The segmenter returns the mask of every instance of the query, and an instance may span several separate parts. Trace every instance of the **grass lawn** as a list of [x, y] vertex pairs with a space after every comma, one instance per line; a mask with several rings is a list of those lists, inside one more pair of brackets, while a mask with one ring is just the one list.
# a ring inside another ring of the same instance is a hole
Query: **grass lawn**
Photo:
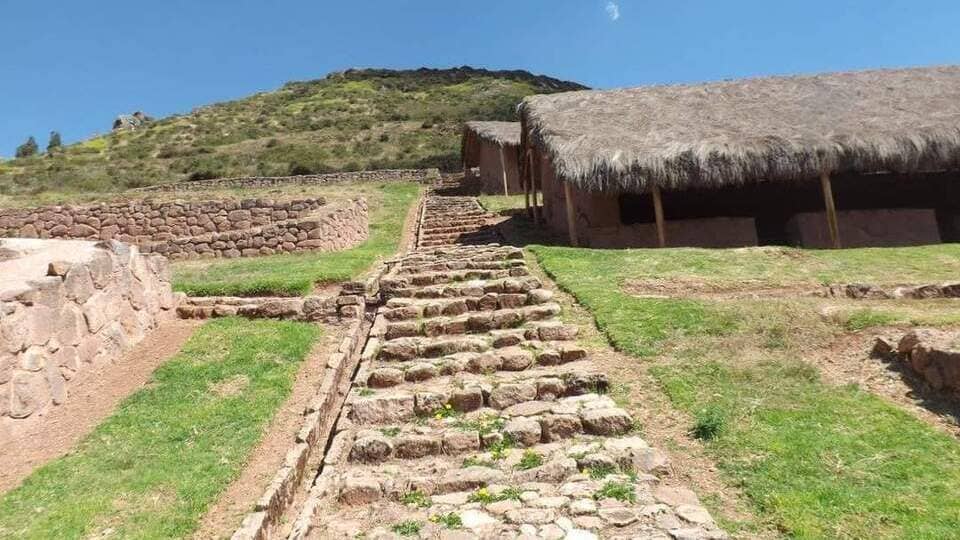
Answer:
[[487, 211], [497, 214], [509, 210], [523, 209], [525, 207], [524, 200], [524, 195], [482, 195], [478, 197], [481, 204]]
[[367, 197], [370, 208], [370, 234], [368, 240], [355, 248], [338, 252], [310, 252], [259, 257], [178, 262], [174, 264], [174, 289], [195, 296], [247, 296], [266, 295], [295, 296], [309, 294], [316, 284], [350, 280], [368, 269], [377, 258], [389, 256], [396, 252], [408, 211], [420, 192], [421, 185], [409, 183], [388, 183], [383, 185], [369, 184], [365, 188], [357, 186], [351, 188]]
[[73, 452], [38, 469], [18, 488], [0, 498], [0, 538], [163, 538], [188, 536], [217, 495], [237, 476], [270, 419], [291, 391], [296, 372], [320, 332], [317, 326], [298, 323], [227, 318], [209, 322], [197, 331], [179, 354], [157, 370], [148, 385], [125, 400], [114, 413], [81, 442]]
[[636, 279], [687, 279], [723, 285], [749, 279], [761, 286], [816, 282], [870, 281], [876, 283], [927, 282], [954, 278], [960, 268], [960, 246], [941, 245], [915, 248], [856, 249], [839, 251], [666, 249], [662, 250], [598, 250], [536, 246], [530, 247], [547, 273], [593, 313], [600, 328], [616, 348], [650, 363], [651, 372], [675, 406], [691, 414], [691, 431], [700, 435], [728, 482], [746, 493], [760, 515], [791, 538], [955, 538], [960, 523], [960, 444], [895, 406], [853, 386], [836, 386], [822, 382], [818, 370], [800, 359], [812, 347], [824, 346], [844, 331], [903, 319], [895, 302], [883, 310], [856, 309], [843, 325], [826, 320], [817, 313], [818, 298], [727, 299], [641, 298], [622, 292], [623, 283]]

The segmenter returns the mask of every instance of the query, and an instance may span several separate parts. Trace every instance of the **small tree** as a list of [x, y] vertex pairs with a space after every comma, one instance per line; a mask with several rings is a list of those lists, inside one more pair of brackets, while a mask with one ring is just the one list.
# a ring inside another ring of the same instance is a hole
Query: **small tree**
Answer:
[[62, 149], [62, 144], [61, 135], [56, 131], [51, 131], [48, 144], [46, 149], [48, 154], [53, 151]]
[[17, 147], [15, 155], [18, 158], [23, 158], [33, 156], [37, 154], [38, 150], [38, 146], [33, 136], [30, 136], [27, 141], [23, 144]]

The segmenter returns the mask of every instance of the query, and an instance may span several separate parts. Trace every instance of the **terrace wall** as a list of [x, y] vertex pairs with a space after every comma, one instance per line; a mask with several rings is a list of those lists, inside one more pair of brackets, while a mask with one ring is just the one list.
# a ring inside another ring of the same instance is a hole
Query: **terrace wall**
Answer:
[[310, 250], [334, 251], [349, 248], [366, 240], [368, 236], [368, 208], [365, 200], [358, 199], [340, 202], [328, 206], [323, 198], [278, 201], [266, 199], [190, 201], [141, 201], [80, 206], [60, 206], [26, 209], [0, 209], [0, 237], [118, 240], [139, 246], [143, 252], [163, 254], [171, 258], [222, 257], [228, 258]]
[[179, 296], [171, 291], [168, 264], [164, 257], [141, 254], [137, 248], [114, 241], [106, 242], [14, 239], [0, 241], [0, 417], [10, 421], [26, 418], [67, 401], [70, 382], [92, 367], [116, 361], [161, 321], [175, 317]]
[[440, 180], [439, 168], [427, 169], [401, 169], [341, 172], [323, 174], [277, 177], [243, 177], [225, 178], [180, 182], [144, 187], [133, 191], [157, 192], [188, 191], [219, 189], [248, 189], [298, 185], [308, 185], [312, 186], [354, 182], [408, 182], [431, 183]]
[[307, 251], [338, 251], [353, 247], [365, 241], [369, 233], [368, 208], [365, 199], [356, 199], [323, 207], [309, 217], [273, 223], [265, 226], [185, 237], [144, 244], [143, 249], [147, 252], [159, 253], [171, 259], [190, 259], [204, 257], [219, 257], [230, 258]]
[[189, 201], [134, 201], [115, 203], [103, 203], [85, 206], [57, 206], [17, 209], [0, 209], [0, 236], [28, 238], [58, 238], [104, 240], [116, 239], [126, 243], [141, 244], [180, 237], [247, 229], [307, 216], [327, 203], [323, 198], [281, 201], [261, 199]]

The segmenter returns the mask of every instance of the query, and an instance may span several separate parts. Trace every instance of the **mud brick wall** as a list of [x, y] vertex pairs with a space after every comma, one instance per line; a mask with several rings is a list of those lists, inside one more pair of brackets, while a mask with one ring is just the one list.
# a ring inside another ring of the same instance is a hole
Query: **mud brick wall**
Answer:
[[191, 259], [203, 257], [216, 257], [231, 258], [303, 251], [336, 251], [351, 248], [365, 241], [369, 233], [368, 207], [365, 199], [357, 199], [323, 207], [308, 217], [295, 220], [289, 220], [264, 226], [178, 238], [143, 244], [142, 248], [145, 252], [158, 253], [172, 259]]
[[134, 191], [161, 191], [165, 192], [205, 190], [227, 188], [262, 188], [278, 186], [303, 185], [324, 185], [351, 182], [414, 182], [427, 183], [434, 182], [440, 179], [440, 173], [437, 168], [430, 169], [403, 169], [343, 172], [313, 175], [308, 175], [277, 177], [244, 177], [226, 178], [192, 181], [164, 184], [140, 188]]
[[117, 203], [104, 203], [86, 206], [57, 206], [21, 209], [0, 209], [0, 237], [89, 239], [94, 240], [116, 239], [126, 243], [139, 244], [181, 237], [261, 227], [273, 223], [302, 217], [313, 213], [327, 202], [322, 198], [279, 201], [264, 199], [190, 201], [140, 201]]
[[[936, 215], [933, 209], [906, 209], [847, 210], [838, 212], [838, 223], [840, 240], [843, 247], [875, 247], [938, 244], [941, 240]], [[822, 212], [799, 213], [791, 218], [787, 225], [788, 233], [791, 243], [800, 247], [817, 248], [826, 248], [831, 246], [826, 214]]]
[[114, 241], [101, 242], [16, 239], [0, 241], [0, 420], [12, 421], [29, 417], [68, 400], [70, 382], [92, 366], [117, 361], [124, 352], [137, 343], [162, 320], [175, 317], [179, 296], [171, 291], [168, 264], [164, 257], [141, 254], [137, 248]]

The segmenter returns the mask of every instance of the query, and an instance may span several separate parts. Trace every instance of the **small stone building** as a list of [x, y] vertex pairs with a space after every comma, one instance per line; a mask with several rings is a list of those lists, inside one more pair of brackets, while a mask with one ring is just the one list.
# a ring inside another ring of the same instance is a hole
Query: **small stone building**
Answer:
[[692, 85], [655, 86], [607, 91], [584, 91], [526, 97], [521, 105], [524, 184], [543, 197], [534, 214], [553, 229], [567, 233], [574, 244], [596, 247], [700, 246], [725, 247], [771, 244], [811, 247], [849, 247], [929, 244], [960, 239], [960, 66], [836, 73], [808, 76], [763, 78]]
[[482, 193], [487, 194], [508, 195], [522, 193], [519, 169], [520, 123], [516, 122], [473, 121], [465, 124], [462, 142], [462, 155], [465, 175], [470, 179], [478, 175]]

